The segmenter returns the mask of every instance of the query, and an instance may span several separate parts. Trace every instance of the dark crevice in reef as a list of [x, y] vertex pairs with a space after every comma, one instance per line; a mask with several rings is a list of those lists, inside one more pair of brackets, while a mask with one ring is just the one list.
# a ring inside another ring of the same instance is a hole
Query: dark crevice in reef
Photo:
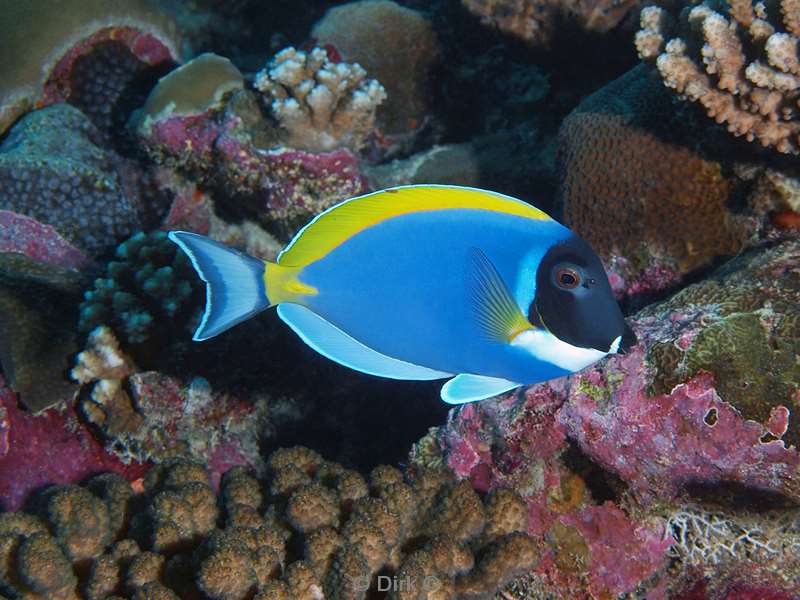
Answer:
[[569, 438], [567, 448], [561, 457], [565, 465], [573, 472], [581, 477], [595, 502], [599, 504], [608, 501], [617, 502], [627, 488], [625, 482], [615, 474], [602, 468], [583, 452], [577, 443]]
[[772, 510], [797, 507], [796, 503], [789, 498], [781, 494], [731, 481], [707, 482], [694, 481], [686, 484], [683, 489], [690, 498], [701, 503], [719, 507], [754, 512], [763, 512]]

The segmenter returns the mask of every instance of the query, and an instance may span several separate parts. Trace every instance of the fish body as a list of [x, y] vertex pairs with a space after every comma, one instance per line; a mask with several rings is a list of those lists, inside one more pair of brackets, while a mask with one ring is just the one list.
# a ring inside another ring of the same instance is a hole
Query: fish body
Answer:
[[[615, 302], [599, 260], [583, 241], [543, 212], [519, 200], [491, 192], [469, 188], [430, 185], [394, 188], [348, 200], [326, 211], [301, 230], [274, 263], [264, 263], [195, 234], [171, 232], [170, 237], [187, 252], [207, 286], [207, 308], [194, 339], [207, 339], [270, 305], [277, 305], [280, 317], [311, 347], [342, 364], [370, 374], [401, 379], [433, 379], [453, 377], [441, 391], [444, 400], [455, 403], [482, 399], [510, 389], [572, 373], [625, 346], [633, 338]], [[578, 277], [577, 285], [561, 288], [555, 276]]]

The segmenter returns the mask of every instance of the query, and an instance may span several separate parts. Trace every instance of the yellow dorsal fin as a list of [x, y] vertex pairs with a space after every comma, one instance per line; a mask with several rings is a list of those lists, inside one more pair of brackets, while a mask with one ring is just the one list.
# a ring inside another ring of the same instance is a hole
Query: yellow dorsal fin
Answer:
[[526, 203], [508, 196], [474, 188], [440, 185], [413, 185], [393, 188], [368, 194], [345, 201], [322, 213], [302, 229], [277, 259], [280, 265], [304, 266], [321, 258], [355, 234], [370, 226], [393, 217], [414, 212], [459, 208], [472, 208], [506, 213], [537, 220], [550, 219], [546, 213]]

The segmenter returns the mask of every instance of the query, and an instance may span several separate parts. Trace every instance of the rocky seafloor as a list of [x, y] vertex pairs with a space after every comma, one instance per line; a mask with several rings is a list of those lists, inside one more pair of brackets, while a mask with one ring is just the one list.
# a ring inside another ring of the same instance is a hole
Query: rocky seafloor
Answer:
[[[800, 600], [800, 71], [800, 1], [688, 0], [362, 0], [357, 2], [258, 0], [12, 0], [0, 12], [0, 600], [142, 599], [237, 600], [450, 600], [499, 599]], [[272, 259], [308, 219], [343, 199], [390, 185], [444, 183], [487, 188], [528, 200], [577, 232], [595, 248], [638, 340], [631, 352], [606, 359], [574, 375], [453, 409], [439, 402], [438, 382], [392, 382], [354, 373], [313, 353], [269, 311], [202, 345], [190, 341], [203, 309], [204, 291], [186, 258], [165, 236], [173, 228], [201, 233], [264, 259]]]

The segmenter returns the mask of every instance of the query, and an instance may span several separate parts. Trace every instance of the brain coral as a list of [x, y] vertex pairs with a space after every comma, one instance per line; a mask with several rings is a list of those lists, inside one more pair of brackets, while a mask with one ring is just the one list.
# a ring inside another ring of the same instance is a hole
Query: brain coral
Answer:
[[31, 513], [13, 512], [0, 515], [0, 591], [15, 598], [72, 600], [79, 598], [98, 600], [121, 596], [137, 598], [210, 598], [224, 600], [287, 600], [387, 598], [378, 588], [378, 573], [389, 580], [404, 581], [405, 590], [387, 595], [398, 599], [489, 598], [511, 578], [535, 566], [540, 551], [527, 534], [527, 513], [517, 510], [508, 516], [503, 509], [522, 502], [513, 492], [499, 492], [482, 501], [466, 482], [457, 484], [447, 477], [424, 471], [409, 480], [393, 467], [377, 467], [367, 479], [304, 448], [280, 449], [269, 457], [270, 479], [265, 486], [242, 468], [231, 469], [223, 478], [219, 498], [212, 492], [205, 469], [196, 463], [174, 462], [153, 468], [144, 479], [144, 495], [136, 499], [124, 479], [104, 474], [89, 481], [86, 487], [56, 486], [46, 489]]
[[461, 0], [464, 5], [484, 22], [511, 34], [533, 45], [548, 46], [560, 25], [566, 20], [573, 21], [586, 31], [605, 32], [615, 28], [634, 9], [640, 4], [638, 0]]
[[59, 3], [57, 11], [48, 0], [29, 0], [24, 2], [7, 3], [0, 17], [0, 133], [8, 128], [20, 115], [34, 107], [58, 102], [69, 101], [88, 113], [98, 126], [111, 125], [109, 117], [128, 84], [132, 82], [140, 68], [167, 64], [177, 59], [179, 42], [171, 22], [144, 0], [70, 0]]
[[776, 148], [779, 152], [800, 154], [800, 121], [797, 102], [800, 97], [800, 59], [796, 50], [800, 33], [800, 1], [791, 0], [769, 3], [744, 0], [731, 0], [721, 3], [692, 0], [680, 14], [677, 27], [671, 27], [673, 20], [665, 9], [650, 6], [641, 13], [641, 28], [636, 38], [637, 48], [642, 59], [654, 62], [666, 85], [688, 100], [699, 103], [717, 123], [725, 123], [732, 134]]
[[0, 201], [0, 208], [25, 214], [52, 226], [69, 241], [81, 248], [97, 253], [143, 226], [149, 220], [150, 210], [158, 211], [157, 195], [148, 178], [136, 164], [101, 146], [101, 135], [84, 114], [68, 104], [57, 104], [29, 113], [14, 126], [0, 145], [0, 183], [4, 191]]
[[729, 209], [736, 181], [726, 174], [721, 163], [705, 158], [687, 145], [670, 139], [667, 131], [680, 128], [668, 96], [638, 67], [605, 87], [580, 104], [564, 121], [559, 133], [559, 155], [563, 216], [566, 223], [583, 237], [606, 259], [613, 255], [621, 255], [632, 261], [640, 272], [655, 265], [678, 275], [707, 264], [716, 256], [734, 254], [742, 249], [757, 227], [754, 221]]

